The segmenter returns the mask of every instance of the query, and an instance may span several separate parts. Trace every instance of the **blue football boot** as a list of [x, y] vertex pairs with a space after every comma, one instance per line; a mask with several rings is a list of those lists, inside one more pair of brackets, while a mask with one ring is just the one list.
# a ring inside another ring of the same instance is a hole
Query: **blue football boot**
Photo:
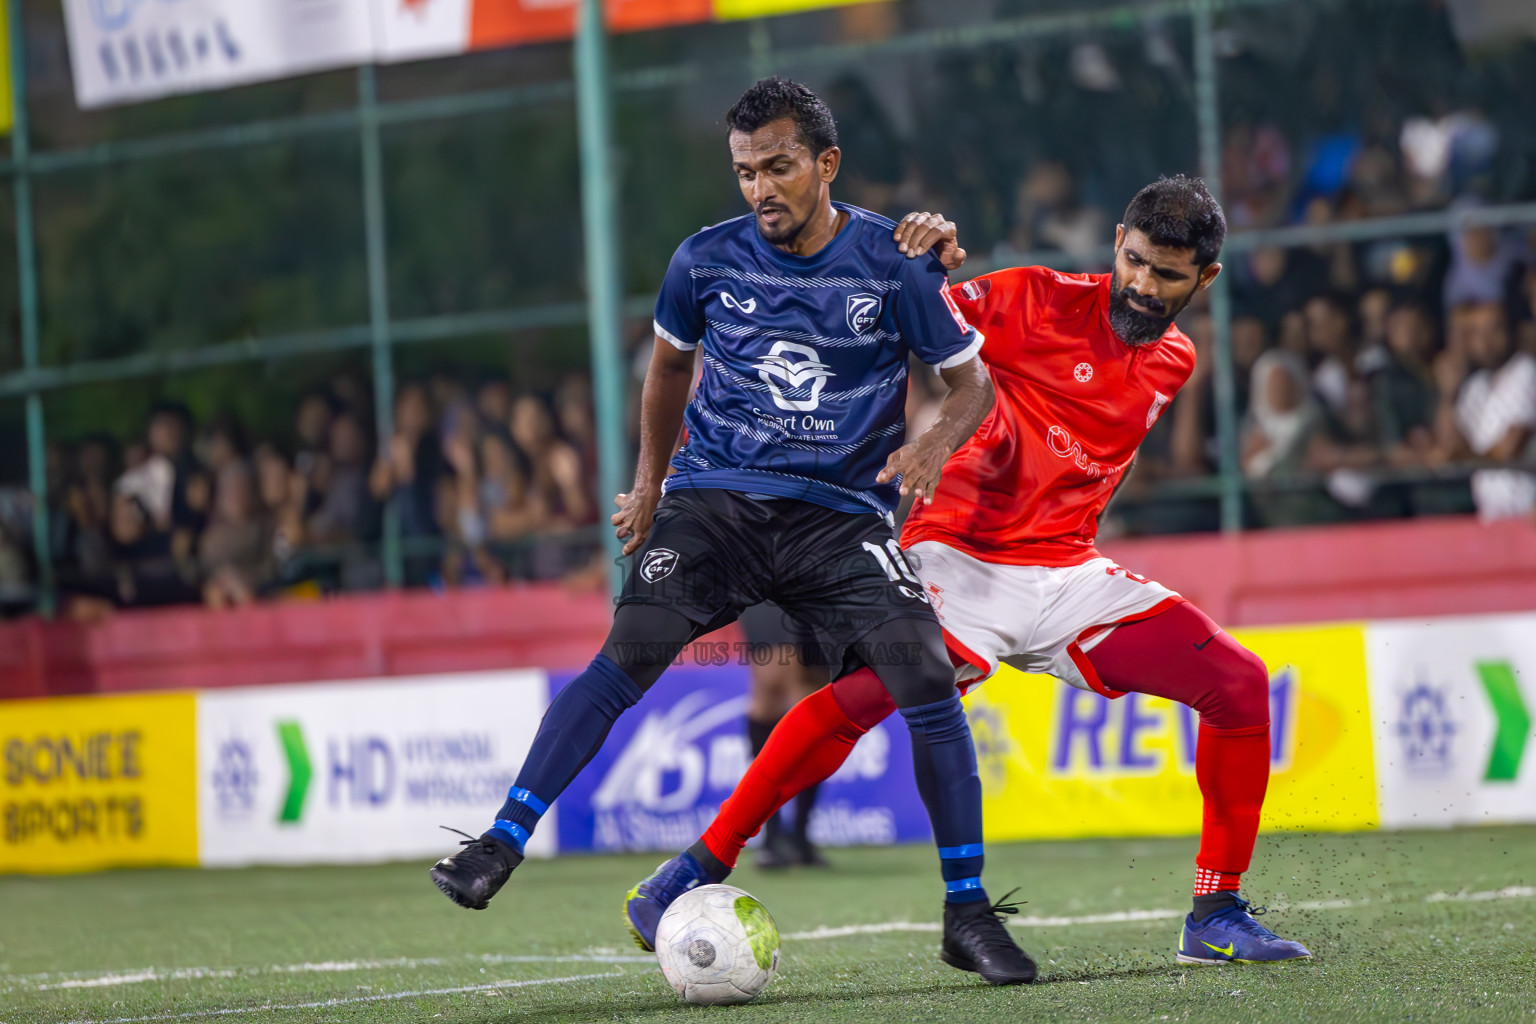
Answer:
[[1217, 964], [1227, 962], [1250, 963], [1267, 963], [1311, 958], [1312, 953], [1299, 943], [1281, 938], [1255, 920], [1255, 915], [1265, 914], [1266, 908], [1256, 907], [1234, 895], [1232, 905], [1209, 915], [1197, 923], [1191, 914], [1185, 918], [1177, 961], [1190, 964]]
[[626, 924], [636, 944], [648, 953], [654, 951], [654, 939], [660, 919], [674, 900], [691, 889], [711, 881], [704, 868], [692, 853], [685, 852], [658, 866], [652, 874], [635, 885], [626, 895], [624, 909]]

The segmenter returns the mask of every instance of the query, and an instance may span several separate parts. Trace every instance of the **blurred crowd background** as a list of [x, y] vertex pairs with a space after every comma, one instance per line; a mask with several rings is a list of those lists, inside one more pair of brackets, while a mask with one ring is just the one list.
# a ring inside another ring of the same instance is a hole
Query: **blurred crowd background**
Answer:
[[[242, 364], [200, 365], [198, 351], [235, 340], [339, 335], [368, 316], [356, 137], [326, 135], [125, 162], [109, 156], [42, 182], [36, 192], [43, 364], [64, 374], [45, 399], [49, 548], [61, 610], [85, 618], [119, 607], [202, 601], [214, 606], [381, 586], [384, 521], [397, 524], [407, 585], [447, 587], [555, 577], [599, 587], [607, 577], [599, 535], [612, 496], [597, 494], [594, 413], [584, 334], [575, 124], [569, 95], [392, 127], [383, 135], [390, 316], [400, 329], [388, 395], [362, 344], [280, 345]], [[1536, 10], [1504, 0], [1299, 0], [1223, 8], [1213, 23], [1222, 197], [1233, 232], [1268, 232], [1226, 253], [1235, 435], [1220, 435], [1216, 310], [1200, 302], [1180, 318], [1201, 351], [1195, 375], [1160, 421], [1103, 526], [1109, 537], [1219, 529], [1223, 445], [1234, 452], [1246, 529], [1433, 514], [1536, 516], [1536, 119]], [[614, 38], [625, 268], [633, 363], [626, 416], [631, 425], [650, 340], [648, 304], [675, 244], [698, 227], [742, 212], [726, 162], [719, 117], [739, 89], [778, 54], [1070, 10], [1124, 7], [1111, 27], [1017, 33], [967, 46], [791, 63], [786, 70], [824, 93], [840, 122], [845, 162], [834, 196], [891, 216], [932, 209], [956, 219], [972, 262], [956, 277], [1038, 261], [1066, 270], [1107, 270], [1117, 216], [1134, 190], [1161, 173], [1199, 172], [1197, 61], [1190, 21], [1141, 4], [902, 0], [735, 25], [704, 25]], [[26, 3], [35, 145], [45, 152], [345, 108], [355, 100], [355, 76], [342, 72], [86, 115], [73, 106], [57, 6]], [[0, 267], [0, 607], [25, 614], [38, 598], [22, 407], [2, 375], [19, 367], [13, 254]], [[379, 69], [381, 99], [402, 104], [568, 79], [569, 47], [547, 46]], [[914, 373], [908, 419], [921, 430], [941, 400], [936, 377]], [[719, 68], [721, 52], [748, 54], [729, 69], [655, 85], [638, 68]], [[1468, 210], [1482, 222], [1417, 228], [1417, 214]], [[1338, 229], [1391, 217], [1401, 235]]]

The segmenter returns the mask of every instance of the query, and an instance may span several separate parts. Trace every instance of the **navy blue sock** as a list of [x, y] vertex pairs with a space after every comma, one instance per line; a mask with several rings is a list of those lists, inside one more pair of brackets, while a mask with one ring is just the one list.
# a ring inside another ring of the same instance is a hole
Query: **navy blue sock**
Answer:
[[928, 812], [940, 854], [942, 874], [946, 885], [946, 903], [986, 902], [987, 896], [980, 879], [983, 863], [981, 788], [971, 733], [958, 694], [943, 701], [899, 709], [908, 724], [911, 736], [917, 785]]
[[599, 653], [589, 666], [559, 692], [548, 708], [522, 768], [491, 829], [521, 852], [548, 805], [557, 798], [601, 747], [617, 717], [640, 700], [644, 691], [609, 658]]

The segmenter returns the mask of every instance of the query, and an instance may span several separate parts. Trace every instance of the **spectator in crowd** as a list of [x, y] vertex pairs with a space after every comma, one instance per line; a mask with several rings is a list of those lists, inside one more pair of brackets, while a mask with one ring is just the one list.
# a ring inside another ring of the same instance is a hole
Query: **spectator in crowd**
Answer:
[[547, 527], [562, 528], [583, 525], [596, 521], [596, 509], [589, 495], [588, 486], [582, 475], [581, 458], [574, 447], [557, 433], [555, 420], [547, 401], [540, 396], [522, 395], [514, 403], [511, 421], [511, 437], [533, 464], [529, 486], [534, 507], [541, 510]]
[[268, 534], [274, 577], [282, 577], [285, 566], [305, 542], [305, 519], [309, 501], [308, 482], [275, 445], [265, 442], [257, 447], [253, 456], [260, 506], [269, 528]]
[[193, 601], [197, 596], [197, 590], [190, 582], [183, 563], [172, 552], [172, 534], [159, 528], [143, 497], [135, 491], [118, 489], [114, 492], [109, 525], [114, 574], [112, 593], [116, 603], [123, 606], [148, 606]]
[[[1503, 302], [1489, 301], [1464, 307], [1466, 355], [1471, 370], [1452, 399], [1443, 394], [1439, 422], [1440, 443], [1429, 459], [1432, 464], [1471, 457], [1494, 462], [1527, 462], [1533, 453], [1531, 441], [1536, 428], [1536, 355], [1514, 350], [1506, 307]], [[1479, 516], [1487, 519], [1529, 515], [1536, 506], [1536, 476], [1527, 468], [1480, 468], [1472, 475], [1472, 493]]]
[[1443, 288], [1443, 300], [1447, 309], [1483, 303], [1503, 301], [1510, 278], [1517, 268], [1521, 257], [1519, 241], [1514, 237], [1493, 227], [1475, 226], [1451, 234], [1450, 239], [1452, 257]]
[[1359, 325], [1360, 349], [1356, 364], [1357, 371], [1364, 376], [1369, 376], [1384, 368], [1388, 360], [1386, 340], [1386, 321], [1393, 304], [1393, 293], [1385, 286], [1377, 285], [1362, 291], [1357, 304], [1357, 321]]
[[105, 578], [110, 575], [112, 556], [108, 535], [117, 458], [116, 445], [107, 436], [86, 437], [76, 448], [72, 469], [66, 481], [62, 514], [50, 530], [53, 546], [58, 553], [60, 575], [74, 581]]
[[1311, 394], [1310, 377], [1302, 357], [1293, 351], [1278, 347], [1265, 351], [1254, 363], [1251, 374], [1249, 414], [1245, 425], [1241, 459], [1244, 473], [1252, 479], [1291, 473], [1300, 467], [1321, 413]]
[[330, 430], [334, 412], [331, 401], [323, 391], [310, 391], [301, 399], [295, 415], [294, 430], [296, 446], [293, 462], [294, 468], [303, 478], [310, 493], [317, 496], [323, 493], [328, 482], [329, 466], [328, 453]]
[[1307, 298], [1325, 288], [1327, 279], [1322, 262], [1309, 250], [1266, 246], [1256, 248], [1244, 256], [1239, 254], [1234, 261], [1234, 293], [1242, 310], [1257, 317], [1273, 330], [1283, 316], [1301, 308]]
[[1372, 399], [1381, 440], [1394, 464], [1409, 465], [1421, 462], [1433, 444], [1434, 419], [1438, 401], [1431, 364], [1436, 347], [1435, 320], [1427, 306], [1417, 299], [1409, 297], [1395, 302], [1385, 319], [1385, 337], [1387, 356], [1381, 370], [1371, 377]]
[[[1263, 319], [1250, 315], [1238, 315], [1233, 318], [1231, 326], [1231, 339], [1233, 366], [1233, 381], [1235, 393], [1237, 417], [1240, 423], [1247, 415], [1251, 400], [1252, 370], [1258, 359], [1270, 346], [1269, 330]], [[1211, 444], [1216, 441], [1212, 435]]]
[[1014, 253], [1024, 253], [1044, 249], [1059, 250], [1079, 259], [1085, 259], [1102, 246], [1111, 226], [1110, 218], [1101, 208], [1082, 203], [1077, 184], [1064, 163], [1056, 160], [1045, 160], [1035, 164], [1019, 185], [1015, 203], [1014, 228], [1007, 240]]
[[527, 472], [512, 441], [502, 432], [487, 429], [476, 436], [463, 433], [450, 440], [447, 457], [455, 479], [455, 518], [453, 532], [459, 543], [450, 549], [444, 564], [445, 581], [454, 585], [476, 577], [492, 583], [504, 581], [508, 572], [490, 549], [490, 543], [519, 541], [542, 526], [542, 509], [535, 508], [530, 498]]
[[330, 425], [327, 453], [329, 465], [326, 487], [315, 510], [306, 523], [306, 534], [310, 541], [317, 543], [343, 543], [369, 536], [373, 506], [369, 491], [367, 434], [353, 413], [343, 412], [334, 417]]
[[204, 581], [202, 589], [203, 599], [208, 606], [218, 608], [251, 604], [270, 575], [272, 550], [270, 523], [261, 515], [257, 483], [249, 465], [242, 459], [230, 459], [219, 469], [215, 480], [213, 513], [199, 540], [198, 555]]
[[1312, 367], [1310, 387], [1328, 410], [1338, 417], [1345, 413], [1351, 380], [1355, 377], [1358, 346], [1350, 303], [1339, 294], [1326, 292], [1309, 299], [1304, 308], [1308, 354]]
[[[437, 508], [439, 482], [443, 474], [442, 444], [434, 427], [432, 407], [426, 388], [416, 383], [408, 383], [397, 393], [394, 411], [395, 433], [374, 463], [369, 485], [374, 500], [389, 507], [398, 518], [402, 537], [433, 536], [439, 532]], [[456, 407], [462, 416], [465, 407], [461, 404]]]
[[581, 479], [587, 482], [588, 499], [596, 507], [595, 483], [598, 477], [599, 468], [596, 429], [591, 382], [585, 374], [570, 374], [562, 379], [555, 396], [556, 418], [559, 431], [577, 453], [581, 469]]
[[494, 378], [484, 382], [476, 392], [475, 405], [484, 429], [505, 431], [510, 419], [512, 404], [514, 395], [510, 383], [505, 378]]

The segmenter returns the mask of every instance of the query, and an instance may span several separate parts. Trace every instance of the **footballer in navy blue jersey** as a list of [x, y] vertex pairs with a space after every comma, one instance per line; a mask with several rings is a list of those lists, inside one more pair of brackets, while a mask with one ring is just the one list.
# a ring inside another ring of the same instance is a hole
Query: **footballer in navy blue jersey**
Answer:
[[656, 305], [655, 334], [680, 350], [703, 349], [701, 380], [686, 413], [687, 440], [670, 463], [677, 472], [666, 481], [665, 490], [689, 487], [734, 489], [799, 498], [844, 511], [894, 510], [899, 497], [896, 481], [876, 481], [888, 458], [902, 445], [909, 352], [940, 370], [975, 359], [984, 338], [966, 323], [947, 293], [947, 272], [933, 253], [911, 260], [896, 248], [893, 222], [857, 207], [831, 204], [846, 221], [829, 243], [810, 256], [796, 256], [766, 242], [752, 214], [707, 228], [686, 240], [673, 256]]
[[[833, 677], [863, 673], [888, 692], [910, 727], [917, 785], [933, 827], [945, 889], [943, 960], [998, 985], [1033, 981], [1036, 966], [1012, 940], [983, 888], [981, 794], [975, 752], [938, 621], [892, 534], [891, 512], [904, 492], [924, 501], [939, 482], [944, 462], [979, 426], [994, 401], [991, 379], [977, 356], [984, 341], [949, 298], [943, 264], [928, 250], [940, 228], [915, 231], [830, 199], [841, 157], [833, 115], [816, 95], [797, 83], [771, 77], [749, 88], [727, 114], [732, 168], [752, 213], [686, 239], [671, 261], [656, 307], [656, 337], [643, 391], [639, 459], [632, 491], [618, 496], [613, 522], [630, 562], [610, 633], [597, 657], [552, 699], [518, 777], [491, 826], [431, 869], [433, 882], [458, 905], [482, 910], [523, 859], [524, 846], [545, 811], [601, 746], [615, 720], [642, 696], [690, 642], [735, 620], [746, 607], [770, 600], [821, 638]], [[625, 900], [633, 936], [646, 948], [671, 897], [697, 883], [723, 880], [731, 868], [697, 844]], [[908, 360], [912, 354], [941, 373], [950, 387], [933, 426], [903, 444]], [[696, 349], [702, 349], [702, 377], [690, 402]]]

